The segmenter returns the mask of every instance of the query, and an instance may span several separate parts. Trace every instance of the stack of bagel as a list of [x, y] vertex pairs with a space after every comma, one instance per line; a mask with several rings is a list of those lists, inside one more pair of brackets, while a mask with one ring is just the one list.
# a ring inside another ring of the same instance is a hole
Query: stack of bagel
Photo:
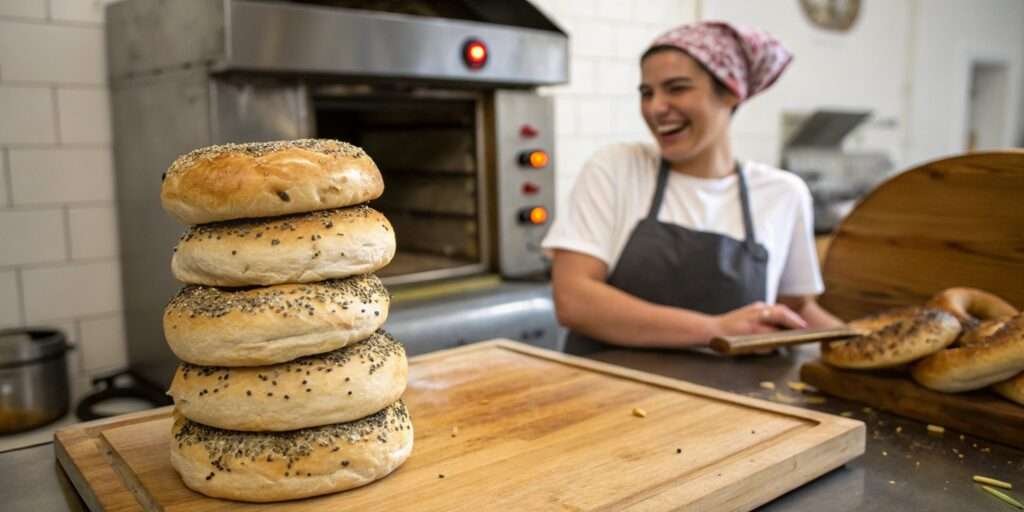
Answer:
[[911, 376], [921, 385], [940, 392], [954, 393], [988, 388], [1014, 402], [1024, 405], [1024, 314], [998, 296], [978, 289], [958, 287], [945, 290], [932, 297], [923, 307], [909, 307], [887, 311], [851, 322], [849, 327], [861, 332], [862, 336], [840, 341], [824, 342], [822, 348], [822, 360], [833, 366], [852, 369], [877, 369], [909, 366]]
[[406, 385], [407, 365], [404, 348], [381, 328], [388, 316], [389, 294], [373, 272], [389, 264], [395, 253], [395, 235], [386, 217], [364, 204], [383, 194], [383, 178], [371, 158], [360, 148], [335, 140], [309, 140], [211, 146], [180, 156], [163, 176], [161, 195], [164, 210], [189, 227], [176, 246], [172, 260], [173, 275], [185, 285], [164, 310], [164, 334], [171, 349], [182, 361], [168, 391], [175, 403], [170, 460], [188, 487], [209, 496], [254, 502], [280, 501], [330, 493], [370, 483], [396, 469], [412, 452], [413, 428], [401, 397]]

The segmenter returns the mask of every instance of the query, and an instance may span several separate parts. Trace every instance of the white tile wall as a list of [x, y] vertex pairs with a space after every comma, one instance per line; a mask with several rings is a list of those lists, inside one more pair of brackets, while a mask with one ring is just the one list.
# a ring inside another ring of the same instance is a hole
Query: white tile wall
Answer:
[[108, 206], [86, 207], [73, 207], [68, 209], [71, 250], [71, 256], [73, 260], [83, 259], [112, 258], [118, 256], [118, 240], [116, 210], [112, 204]]
[[104, 88], [58, 88], [59, 133], [61, 142], [67, 144], [100, 144], [109, 145], [111, 141], [111, 116], [108, 91]]
[[98, 27], [50, 25], [0, 20], [0, 68], [3, 80], [12, 81], [101, 84], [105, 81], [105, 56], [102, 30]]
[[17, 283], [17, 271], [13, 270], [7, 270], [5, 271], [0, 271], [0, 328], [20, 325], [22, 315], [20, 298]]
[[67, 256], [66, 237], [63, 211], [59, 209], [50, 209], [34, 210], [0, 210], [0, 231], [3, 235], [3, 248], [0, 252], [0, 267], [7, 266], [53, 262], [65, 260]]
[[115, 260], [91, 263], [75, 263], [52, 267], [27, 268], [22, 270], [22, 288], [26, 319], [30, 323], [37, 323], [45, 320], [71, 318], [102, 314], [114, 313], [123, 309], [122, 304], [119, 267]]
[[4, 0], [0, 2], [0, 16], [9, 16], [39, 19], [45, 19], [47, 15], [47, 7], [46, 0]]
[[127, 366], [127, 346], [124, 333], [123, 318], [120, 313], [116, 313], [99, 317], [82, 319], [80, 323], [80, 345], [82, 349], [82, 363], [86, 372], [92, 374]]
[[113, 201], [115, 197], [112, 157], [110, 148], [98, 149], [61, 148], [54, 147], [39, 149], [9, 149], [9, 159], [12, 191], [15, 205], [47, 204], [92, 201]]
[[[40, 86], [10, 86], [0, 82], [0, 140], [0, 144], [38, 144], [55, 143], [57, 131], [55, 121], [53, 95], [50, 87]], [[5, 71], [0, 67], [0, 73]]]

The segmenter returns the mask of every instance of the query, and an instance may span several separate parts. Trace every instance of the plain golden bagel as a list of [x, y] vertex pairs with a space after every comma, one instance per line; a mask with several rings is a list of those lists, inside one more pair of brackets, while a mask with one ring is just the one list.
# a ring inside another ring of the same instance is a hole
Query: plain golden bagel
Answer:
[[891, 310], [850, 322], [849, 326], [863, 335], [842, 341], [822, 342], [822, 360], [835, 367], [857, 369], [889, 368], [902, 365], [929, 355], [953, 343], [960, 331], [960, 324], [953, 315], [938, 309], [913, 307]]
[[934, 390], [953, 393], [978, 389], [1009, 379], [1024, 371], [1024, 315], [1018, 315], [1005, 323], [993, 334], [976, 344], [943, 350], [915, 364], [911, 370], [911, 375], [920, 384]]
[[989, 320], [1013, 316], [1017, 314], [1018, 310], [1001, 298], [995, 295], [976, 288], [954, 287], [942, 291], [931, 298], [925, 306], [941, 309], [954, 315], [960, 322], [969, 322], [973, 320]]
[[208, 496], [250, 502], [267, 502], [289, 500], [331, 493], [366, 485], [389, 474], [407, 459], [413, 448], [413, 428], [406, 406], [399, 401], [376, 413], [356, 421], [285, 432], [241, 432], [219, 429], [203, 425], [176, 414], [171, 436], [171, 463], [188, 488]]
[[334, 351], [305, 357], [286, 363], [270, 366], [234, 368], [201, 366], [183, 364], [178, 367], [168, 393], [174, 400], [177, 410], [189, 419], [206, 425], [229, 430], [252, 431], [284, 431], [350, 421], [372, 414], [398, 399], [405, 390], [408, 369], [404, 348], [388, 334], [380, 330], [365, 340]]
[[992, 389], [999, 394], [1012, 401], [1024, 406], [1024, 371], [1016, 376], [1008, 380], [997, 383], [992, 385]]
[[312, 282], [374, 272], [387, 265], [395, 255], [395, 236], [391, 225], [383, 214], [367, 206], [357, 206], [346, 208], [320, 211], [268, 219], [231, 221], [191, 227], [179, 240], [171, 262], [174, 278], [189, 284], [230, 287]]
[[384, 188], [382, 177], [374, 162], [362, 149], [341, 141], [321, 139], [297, 140], [212, 146], [195, 150], [176, 159], [164, 175], [161, 190], [163, 208], [183, 224], [202, 224], [234, 219], [268, 217], [349, 206], [364, 203], [380, 196]]
[[389, 312], [390, 296], [379, 279], [372, 273], [341, 279], [302, 284], [288, 284], [251, 288], [221, 288], [202, 286], [185, 286], [169, 303], [163, 315], [163, 331], [168, 344], [177, 357], [188, 363], [206, 366], [258, 366], [280, 363], [308, 355], [331, 351], [367, 338], [385, 322]]

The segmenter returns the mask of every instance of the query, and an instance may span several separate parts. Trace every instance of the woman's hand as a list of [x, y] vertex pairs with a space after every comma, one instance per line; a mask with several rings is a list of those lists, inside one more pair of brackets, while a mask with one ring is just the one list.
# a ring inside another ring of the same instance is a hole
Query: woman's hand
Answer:
[[715, 329], [719, 335], [740, 335], [766, 333], [786, 329], [793, 329], [806, 328], [807, 324], [800, 316], [787, 306], [780, 304], [769, 305], [762, 302], [755, 302], [748, 305], [714, 317]]

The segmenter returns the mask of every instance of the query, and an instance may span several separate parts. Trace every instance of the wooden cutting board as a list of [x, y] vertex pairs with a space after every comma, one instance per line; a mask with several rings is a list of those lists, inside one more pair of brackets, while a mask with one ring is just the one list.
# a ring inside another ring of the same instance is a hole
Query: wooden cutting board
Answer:
[[936, 425], [1000, 442], [1024, 449], [1024, 408], [986, 391], [955, 394], [949, 394], [932, 391], [917, 384], [907, 376], [895, 373], [861, 372], [836, 369], [816, 360], [801, 367], [801, 380], [829, 394]]
[[186, 489], [169, 463], [170, 407], [71, 427], [55, 434], [58, 460], [92, 510], [384, 510], [389, 511], [512, 510], [663, 510], [685, 508], [705, 510], [750, 510], [863, 454], [866, 428], [858, 421], [740, 396], [683, 382], [499, 339], [421, 356], [410, 360], [409, 386], [404, 396], [415, 426], [415, 448], [409, 460], [389, 477], [365, 487], [328, 496], [260, 506], [208, 498]]

